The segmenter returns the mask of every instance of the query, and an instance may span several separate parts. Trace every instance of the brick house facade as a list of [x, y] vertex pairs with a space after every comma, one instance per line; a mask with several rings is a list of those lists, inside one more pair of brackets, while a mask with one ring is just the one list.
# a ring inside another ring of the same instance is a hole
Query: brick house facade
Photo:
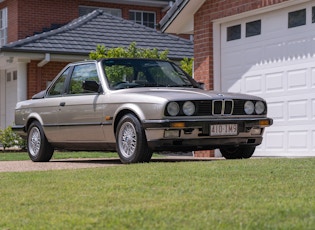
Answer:
[[122, 4], [118, 4], [107, 2], [102, 2], [83, 0], [69, 0], [65, 1], [61, 0], [53, 0], [55, 1], [47, 0], [40, 1], [34, 0], [4, 0], [0, 5], [0, 9], [7, 7], [8, 9], [8, 37], [7, 41], [10, 42], [16, 41], [43, 31], [44, 28], [50, 28], [54, 25], [63, 25], [79, 17], [79, 6], [81, 6], [120, 9], [122, 13], [122, 18], [129, 20], [129, 10], [136, 10], [150, 12], [154, 12], [156, 16], [156, 25], [165, 14], [165, 5], [158, 7], [140, 5], [130, 4]]

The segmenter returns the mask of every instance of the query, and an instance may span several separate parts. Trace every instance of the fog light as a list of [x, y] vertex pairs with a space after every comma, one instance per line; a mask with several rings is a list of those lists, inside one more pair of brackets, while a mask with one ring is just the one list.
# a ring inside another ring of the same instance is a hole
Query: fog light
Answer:
[[261, 130], [263, 129], [259, 128], [252, 128], [250, 132], [252, 136], [253, 135], [261, 135]]
[[180, 135], [180, 130], [165, 130], [164, 133], [164, 138], [170, 138], [179, 137]]

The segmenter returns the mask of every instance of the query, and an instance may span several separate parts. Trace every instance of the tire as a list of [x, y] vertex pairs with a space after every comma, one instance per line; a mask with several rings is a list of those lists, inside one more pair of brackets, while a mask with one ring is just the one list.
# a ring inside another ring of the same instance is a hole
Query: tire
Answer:
[[253, 154], [255, 150], [256, 147], [254, 146], [243, 146], [239, 147], [226, 147], [220, 148], [220, 151], [223, 157], [227, 159], [245, 159], [250, 158]]
[[53, 154], [54, 150], [53, 148], [48, 141], [43, 131], [43, 129], [41, 125], [38, 121], [33, 121], [35, 122], [32, 122], [28, 129], [27, 145], [28, 153], [28, 154], [30, 158], [33, 162], [48, 162], [51, 158]]
[[119, 122], [117, 127], [116, 136], [116, 146], [121, 162], [126, 164], [130, 163], [149, 162], [152, 156], [152, 151], [148, 147], [146, 138], [145, 133], [139, 120], [132, 114], [128, 114], [124, 116]]

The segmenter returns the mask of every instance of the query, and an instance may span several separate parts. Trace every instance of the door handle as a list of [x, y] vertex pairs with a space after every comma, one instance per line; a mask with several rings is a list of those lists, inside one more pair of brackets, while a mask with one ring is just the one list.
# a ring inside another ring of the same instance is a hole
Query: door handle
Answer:
[[61, 106], [65, 106], [67, 104], [64, 102], [60, 102], [59, 106], [60, 105]]

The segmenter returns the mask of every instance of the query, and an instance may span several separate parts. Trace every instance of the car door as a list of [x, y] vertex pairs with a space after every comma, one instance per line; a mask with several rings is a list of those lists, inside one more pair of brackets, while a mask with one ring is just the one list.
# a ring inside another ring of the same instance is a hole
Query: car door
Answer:
[[102, 94], [94, 91], [87, 90], [82, 86], [87, 82], [99, 83], [99, 79], [95, 63], [86, 63], [84, 64], [79, 64], [74, 66], [68, 83], [67, 90], [60, 102], [59, 111], [59, 125], [60, 133], [66, 142], [79, 142], [80, 144], [89, 143], [94, 143], [104, 141], [104, 137], [101, 126], [103, 119], [103, 103], [99, 102], [101, 101]]
[[60, 103], [62, 99], [66, 87], [66, 83], [68, 76], [71, 71], [71, 66], [62, 71], [61, 73], [52, 84], [48, 89], [44, 100], [38, 100], [41, 102], [37, 104], [36, 112], [40, 115], [42, 121], [45, 134], [49, 142], [62, 142], [63, 140], [60, 134], [59, 125], [59, 113]]

